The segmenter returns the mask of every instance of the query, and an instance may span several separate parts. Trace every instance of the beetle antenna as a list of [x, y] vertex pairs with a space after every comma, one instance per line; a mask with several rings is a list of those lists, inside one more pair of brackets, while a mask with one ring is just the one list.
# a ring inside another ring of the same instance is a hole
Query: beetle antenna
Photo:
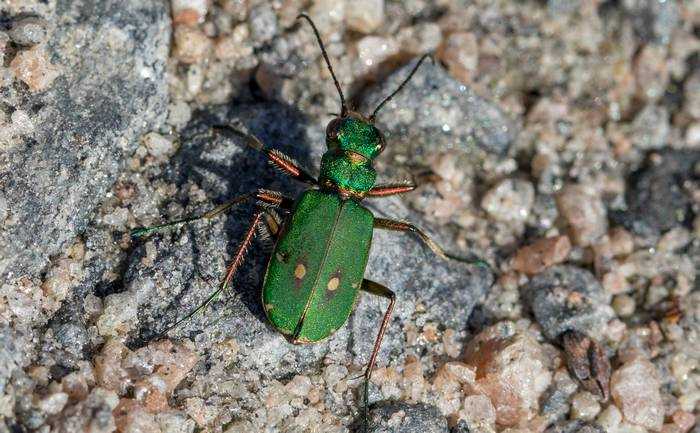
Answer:
[[373, 122], [377, 114], [381, 108], [397, 94], [402, 90], [404, 86], [408, 83], [421, 65], [426, 58], [429, 58], [433, 63], [434, 61], [432, 55], [428, 53], [428, 54], [423, 55], [402, 83], [398, 87], [395, 91], [388, 96], [382, 101], [378, 105], [369, 117], [369, 121]]
[[347, 111], [345, 100], [340, 84], [335, 75], [328, 56], [323, 42], [316, 26], [310, 17], [305, 13], [300, 13], [296, 19], [305, 19], [311, 26], [315, 35], [321, 50], [323, 56], [339, 94], [341, 102], [341, 117], [344, 117]]

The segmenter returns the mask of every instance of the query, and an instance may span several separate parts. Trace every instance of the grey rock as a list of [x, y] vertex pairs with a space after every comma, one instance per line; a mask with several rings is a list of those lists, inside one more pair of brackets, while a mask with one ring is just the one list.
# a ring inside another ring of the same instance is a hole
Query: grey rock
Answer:
[[252, 9], [250, 13], [250, 25], [253, 39], [258, 43], [264, 43], [269, 41], [276, 35], [278, 30], [277, 21], [277, 16], [269, 3], [263, 3]]
[[595, 423], [578, 420], [573, 421], [564, 421], [553, 426], [547, 429], [544, 433], [603, 433], [606, 431], [601, 427]]
[[[262, 155], [242, 146], [242, 142], [226, 138], [214, 139], [209, 131], [209, 125], [228, 122], [252, 132], [268, 145], [288, 153], [315, 172], [325, 146], [322, 127], [308, 125], [308, 120], [295, 110], [281, 105], [269, 104], [214, 108], [197, 116], [183, 134], [181, 149], [167, 175], [169, 181], [180, 186], [180, 203], [188, 203], [185, 185], [196, 185], [208, 194], [211, 203], [197, 206], [200, 211], [238, 195], [262, 187], [281, 191], [293, 197], [303, 190], [302, 186], [275, 172]], [[251, 208], [245, 207], [213, 222], [199, 222], [172, 232], [154, 235], [135, 248], [123, 285], [139, 302], [139, 328], [133, 336], [132, 345], [141, 345], [203, 301], [223, 275], [226, 264], [247, 226]], [[349, 326], [342, 327], [332, 338], [320, 344], [299, 346], [289, 344], [269, 326], [260, 305], [260, 289], [270, 247], [259, 241], [250, 250], [248, 259], [225, 302], [218, 302], [170, 334], [193, 337], [202, 349], [225, 337], [234, 337], [247, 353], [241, 367], [278, 375], [299, 371], [324, 355], [345, 359], [349, 351], [358, 356], [361, 363], [367, 361], [387, 302], [362, 295]], [[479, 267], [442, 261], [410, 236], [401, 233], [376, 231], [367, 276], [395, 290], [398, 296], [394, 319], [385, 340], [380, 361], [384, 363], [389, 353], [398, 358], [404, 340], [402, 324], [413, 314], [417, 302], [423, 303], [426, 310], [422, 317], [459, 328], [465, 326], [472, 307], [483, 295], [492, 282], [491, 272]], [[397, 199], [367, 203], [377, 216], [413, 219], [419, 225], [425, 225], [416, 214], [410, 211]], [[157, 256], [151, 265], [142, 264], [147, 242], [152, 242]], [[182, 215], [169, 215], [174, 220]]]
[[691, 205], [692, 201], [683, 186], [686, 182], [700, 178], [700, 174], [695, 171], [695, 166], [700, 160], [700, 152], [689, 150], [670, 150], [651, 155], [644, 166], [632, 175], [630, 181], [631, 185], [626, 196], [628, 211], [612, 215], [614, 219], [639, 235], [644, 236], [657, 236], [678, 225], [689, 224], [693, 217]]
[[524, 289], [523, 294], [543, 332], [549, 339], [554, 340], [564, 331], [572, 329], [593, 336], [597, 335], [613, 314], [609, 304], [610, 298], [593, 274], [586, 270], [573, 266], [554, 266], [540, 274], [536, 275]]
[[636, 35], [645, 41], [665, 44], [669, 43], [673, 30], [676, 28], [681, 17], [681, 9], [678, 1], [674, 0], [625, 0], [622, 2], [625, 13], [632, 21]]
[[566, 386], [562, 386], [562, 384], [555, 381], [547, 390], [541, 399], [541, 415], [550, 423], [551, 423], [565, 419], [570, 410], [570, 401], [571, 397], [576, 390], [576, 387]]
[[581, 2], [580, 0], [547, 0], [547, 6], [548, 10], [553, 16], [564, 15], [568, 14], [573, 13], [579, 9]]
[[27, 329], [22, 329], [19, 327], [12, 328], [8, 326], [2, 326], [0, 329], [0, 393], [4, 394], [8, 392], [8, 383], [15, 373], [21, 372], [21, 369], [27, 365], [33, 354], [28, 350], [32, 337], [31, 332]]
[[[402, 402], [383, 402], [374, 405], [370, 411], [370, 425], [369, 432], [374, 433], [448, 433], [448, 429], [447, 420], [441, 414], [437, 407], [424, 404], [410, 404]], [[402, 421], [395, 426], [387, 424], [392, 416], [399, 416]]]
[[631, 123], [629, 132], [631, 141], [635, 146], [643, 151], [662, 148], [667, 145], [667, 140], [670, 132], [669, 115], [668, 109], [666, 107], [649, 104], [637, 114], [633, 122]]
[[[425, 155], [441, 150], [458, 149], [468, 152], [474, 152], [476, 147], [495, 154], [505, 154], [513, 143], [519, 131], [519, 126], [502, 111], [496, 104], [479, 96], [470, 88], [451, 77], [444, 68], [426, 61], [403, 90], [384, 106], [377, 116], [377, 125], [385, 133], [388, 145], [387, 150], [390, 154], [397, 152], [414, 160], [424, 160]], [[365, 112], [369, 113], [404, 80], [415, 63], [411, 63], [393, 73], [380, 85], [373, 87], [365, 96]]]
[[47, 23], [43, 19], [36, 17], [27, 17], [14, 22], [9, 32], [9, 35], [14, 42], [21, 45], [31, 46], [42, 42], [46, 39], [47, 29]]
[[[473, 308], [484, 295], [493, 282], [492, 275], [489, 270], [452, 261], [446, 261], [436, 256], [410, 234], [375, 230], [372, 249], [366, 277], [385, 285], [398, 294], [391, 324], [387, 331], [380, 353], [380, 363], [394, 353], [402, 353], [401, 346], [404, 342], [403, 325], [414, 313], [417, 304], [422, 304], [426, 311], [420, 315], [419, 325], [427, 321], [435, 321], [453, 329], [465, 329]], [[372, 296], [361, 296], [352, 321], [352, 350], [362, 363], [367, 362], [374, 342], [374, 337], [382, 319], [387, 303]], [[440, 243], [445, 245], [438, 228], [429, 226], [417, 213], [410, 210], [397, 198], [371, 201], [370, 208], [376, 216], [411, 221], [424, 228]]]
[[170, 32], [168, 10], [163, 2], [125, 1], [58, 1], [52, 19], [57, 26], [47, 43], [49, 54], [62, 73], [45, 93], [29, 94], [18, 86], [7, 90], [7, 101], [13, 109], [33, 113], [34, 132], [14, 143], [0, 155], [0, 177], [4, 199], [14, 205], [0, 232], [0, 277], [11, 278], [26, 274], [37, 275], [50, 256], [59, 253], [75, 235], [86, 229], [90, 214], [113, 183], [126, 157], [134, 151], [140, 134], [161, 124], [166, 113], [167, 85], [164, 75]]

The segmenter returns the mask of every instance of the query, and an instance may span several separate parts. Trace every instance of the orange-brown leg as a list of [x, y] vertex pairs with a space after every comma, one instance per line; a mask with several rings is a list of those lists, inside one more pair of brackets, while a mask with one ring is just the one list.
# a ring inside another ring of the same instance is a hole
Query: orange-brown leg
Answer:
[[457, 256], [447, 252], [422, 230], [411, 223], [404, 221], [381, 218], [375, 218], [374, 223], [374, 228], [384, 229], [393, 231], [408, 232], [417, 235], [419, 239], [437, 255], [444, 259], [448, 259], [483, 267], [487, 269], [491, 269], [489, 264], [484, 260], [478, 257], [467, 258]]
[[275, 191], [260, 189], [255, 192], [242, 195], [235, 198], [203, 214], [192, 215], [184, 218], [149, 227], [143, 227], [137, 228], [131, 231], [131, 237], [137, 238], [182, 224], [193, 222], [202, 219], [211, 219], [251, 199], [257, 199], [259, 204], [263, 205], [286, 208], [291, 206], [292, 200]]
[[220, 286], [213, 292], [198, 306], [186, 315], [162, 331], [160, 335], [165, 335], [170, 331], [189, 319], [196, 314], [204, 309], [209, 305], [227, 288], [244, 259], [247, 251], [255, 236], [257, 226], [260, 222], [264, 211], [259, 208], [253, 215], [251, 222], [246, 232], [242, 241], [239, 245], [233, 258], [227, 268], [226, 277]]
[[[291, 204], [291, 200], [274, 191], [263, 190], [259, 190], [254, 194], [249, 195], [258, 199], [260, 205], [253, 215], [250, 224], [229, 265], [228, 265], [225, 277], [220, 286], [205, 299], [200, 305], [183, 317], [165, 329], [161, 334], [162, 336], [207, 307], [224, 291], [225, 291], [243, 262], [247, 252], [255, 237], [258, 225], [263, 221], [263, 216], [270, 212], [262, 207], [264, 205], [281, 208], [289, 211]], [[210, 214], [227, 205], [223, 205], [207, 214]], [[218, 213], [222, 212], [223, 210], [218, 211]]]
[[245, 133], [227, 125], [219, 125], [212, 128], [216, 132], [230, 134], [245, 140], [246, 144], [250, 147], [264, 154], [270, 162], [283, 172], [292, 177], [302, 182], [314, 185], [318, 183], [316, 179], [296, 161], [292, 158], [280, 151], [275, 149], [271, 149], [266, 146], [254, 135]]
[[360, 289], [371, 294], [383, 297], [390, 301], [385, 313], [375, 341], [372, 353], [367, 367], [365, 371], [364, 378], [363, 396], [364, 400], [363, 409], [364, 430], [367, 431], [368, 423], [368, 389], [371, 376], [381, 345], [384, 335], [389, 323], [396, 299], [395, 293], [388, 288], [380, 284], [370, 280], [364, 279]]
[[375, 186], [367, 193], [367, 197], [384, 197], [393, 195], [406, 193], [414, 190], [417, 186], [416, 184], [407, 182], [399, 182], [395, 183]]

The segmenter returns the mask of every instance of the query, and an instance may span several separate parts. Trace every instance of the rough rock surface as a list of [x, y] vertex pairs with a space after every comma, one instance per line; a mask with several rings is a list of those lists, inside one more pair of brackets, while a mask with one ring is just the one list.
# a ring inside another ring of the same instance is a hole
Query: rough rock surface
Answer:
[[[443, 67], [426, 61], [405, 87], [403, 92], [398, 94], [381, 109], [377, 115], [377, 120], [391, 145], [390, 150], [411, 156], [417, 160], [432, 152], [456, 149], [464, 152], [473, 153], [479, 148], [498, 154], [506, 153], [513, 143], [519, 131], [518, 124], [493, 103], [475, 93], [473, 89], [451, 77]], [[404, 80], [415, 64], [411, 63], [393, 73], [379, 86], [373, 87], [365, 96], [367, 112], [370, 112]]]
[[0, 276], [4, 279], [14, 279], [26, 274], [33, 276], [47, 263], [48, 258], [60, 252], [75, 235], [85, 230], [90, 213], [101, 201], [122, 168], [126, 157], [137, 148], [139, 135], [162, 123], [168, 98], [164, 75], [170, 31], [168, 12], [164, 4], [133, 1], [86, 2], [63, 1], [56, 3], [50, 20], [52, 29], [46, 49], [49, 59], [60, 72], [50, 87], [37, 94], [19, 85], [5, 88], [5, 102], [13, 105], [16, 112], [27, 113], [30, 126], [2, 140], [3, 153], [0, 159], [1, 201], [14, 204], [3, 218], [3, 229], [0, 233]]
[[608, 304], [609, 296], [604, 291], [600, 284], [590, 272], [570, 266], [555, 266], [534, 277], [524, 291], [524, 295], [533, 311], [535, 318], [542, 328], [543, 333], [554, 341], [562, 332], [572, 329], [585, 333], [596, 335], [600, 333], [603, 327], [612, 316], [612, 311]]
[[448, 433], [447, 420], [442, 416], [437, 408], [422, 404], [410, 404], [399, 402], [387, 402], [381, 404], [375, 405], [370, 412], [370, 421], [371, 427], [369, 431], [373, 433], [408, 433], [413, 432], [436, 433]]
[[689, 182], [697, 182], [700, 176], [694, 167], [700, 160], [700, 151], [665, 151], [650, 155], [645, 166], [633, 175], [632, 185], [627, 195], [628, 210], [621, 218], [623, 224], [636, 233], [645, 236], [658, 236], [678, 225], [689, 225], [692, 213], [691, 208], [692, 201], [684, 186]]

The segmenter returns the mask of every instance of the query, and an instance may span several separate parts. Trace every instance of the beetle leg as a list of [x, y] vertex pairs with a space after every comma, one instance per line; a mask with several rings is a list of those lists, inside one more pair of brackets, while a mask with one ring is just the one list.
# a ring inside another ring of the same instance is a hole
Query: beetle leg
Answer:
[[313, 185], [317, 185], [318, 183], [315, 177], [314, 177], [296, 161], [292, 158], [280, 151], [275, 149], [271, 149], [266, 146], [254, 135], [245, 133], [227, 125], [217, 125], [212, 128], [215, 133], [229, 133], [241, 138], [245, 139], [247, 145], [252, 148], [264, 154], [272, 164], [286, 174], [302, 182]]
[[412, 191], [417, 188], [416, 184], [407, 180], [406, 182], [401, 182], [379, 185], [376, 186], [369, 190], [366, 196], [371, 198], [372, 197], [384, 197], [392, 195], [406, 193]]
[[261, 221], [265, 210], [259, 209], [253, 214], [250, 225], [245, 234], [243, 239], [238, 247], [234, 256], [227, 268], [226, 275], [221, 286], [217, 291], [220, 292], [226, 290], [227, 288], [244, 259], [248, 249], [254, 239], [256, 232], [256, 228]]
[[389, 304], [383, 318], [374, 346], [365, 374], [366, 380], [369, 380], [380, 348], [383, 337], [389, 322], [390, 317], [394, 307], [396, 297], [395, 293], [388, 288], [380, 284], [370, 280], [364, 279], [360, 288], [360, 289], [371, 294], [383, 297], [389, 299]]
[[460, 257], [447, 252], [423, 231], [411, 223], [404, 221], [394, 220], [382, 218], [375, 218], [374, 223], [375, 228], [390, 230], [395, 231], [409, 232], [417, 235], [422, 242], [436, 254], [444, 259], [449, 259], [458, 261], [483, 267], [490, 269], [490, 265], [484, 260], [477, 257], [469, 258]]
[[264, 210], [259, 208], [253, 215], [251, 222], [246, 232], [242, 241], [237, 249], [233, 259], [228, 266], [225, 278], [219, 287], [206, 298], [200, 305], [183, 317], [165, 329], [160, 335], [164, 335], [205, 308], [218, 298], [221, 293], [226, 290], [245, 257], [247, 251], [255, 236], [257, 227], [261, 221]]
[[364, 400], [363, 409], [364, 431], [367, 431], [368, 423], [368, 391], [369, 383], [379, 350], [393, 310], [396, 298], [395, 293], [388, 288], [380, 284], [364, 278], [360, 289], [371, 294], [383, 297], [389, 299], [389, 304], [383, 318], [377, 337], [376, 337], [373, 349], [364, 377], [363, 396]]
[[285, 197], [280, 193], [273, 191], [260, 189], [253, 193], [245, 194], [237, 197], [205, 213], [186, 217], [181, 219], [154, 226], [137, 228], [131, 231], [131, 238], [137, 238], [158, 231], [182, 224], [196, 221], [202, 219], [211, 219], [252, 198], [256, 198], [260, 204], [264, 204], [277, 207], [287, 207], [291, 206], [291, 199]]
[[258, 234], [259, 238], [263, 243], [265, 247], [265, 252], [271, 253], [274, 247], [274, 242], [277, 238], [281, 230], [282, 220], [280, 216], [275, 209], [265, 209], [263, 224], [258, 226], [259, 229]]

